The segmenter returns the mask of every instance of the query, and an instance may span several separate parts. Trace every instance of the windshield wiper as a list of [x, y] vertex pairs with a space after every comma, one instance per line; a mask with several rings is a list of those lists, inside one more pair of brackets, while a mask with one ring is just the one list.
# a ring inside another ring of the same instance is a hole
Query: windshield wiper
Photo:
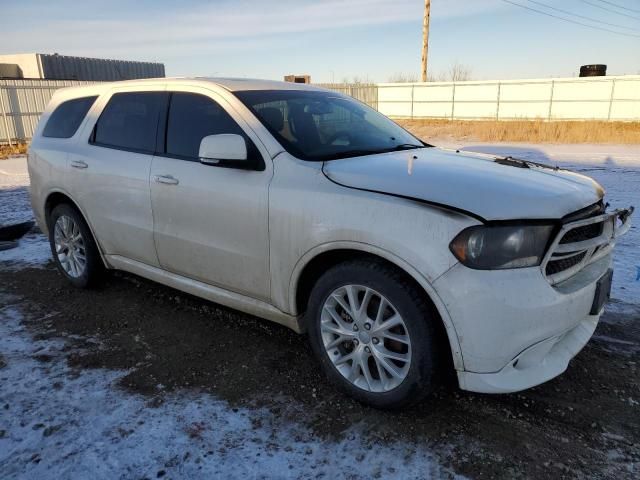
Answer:
[[407, 143], [403, 143], [405, 144], [399, 144], [394, 147], [389, 151], [394, 151], [409, 150], [414, 149], [425, 148], [424, 146], [420, 145], [413, 144]]
[[361, 156], [384, 153], [390, 150], [377, 150], [373, 149], [369, 150], [364, 149], [360, 150], [353, 150], [320, 156], [313, 160], [326, 161], [340, 159]]
[[320, 161], [327, 161], [353, 157], [387, 153], [397, 151], [425, 148], [424, 146], [406, 143], [408, 144], [400, 144], [393, 147], [380, 149], [364, 149], [352, 150], [321, 156], [314, 159]]

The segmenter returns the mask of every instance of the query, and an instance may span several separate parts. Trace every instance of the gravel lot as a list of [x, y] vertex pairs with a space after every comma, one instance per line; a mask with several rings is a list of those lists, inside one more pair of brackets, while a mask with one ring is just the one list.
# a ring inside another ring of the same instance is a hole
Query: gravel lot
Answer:
[[[218, 306], [124, 273], [111, 273], [100, 289], [80, 292], [67, 286], [48, 260], [47, 244], [41, 235], [34, 231], [14, 250], [0, 253], [0, 478], [220, 478], [456, 478], [638, 478], [640, 470], [640, 301], [635, 294], [637, 287], [626, 273], [618, 277], [614, 298], [591, 341], [560, 378], [519, 394], [493, 396], [465, 393], [446, 383], [424, 403], [403, 412], [383, 412], [364, 407], [336, 393], [321, 376], [305, 339], [277, 325]], [[0, 161], [0, 225], [5, 211], [14, 217], [30, 217], [23, 160]], [[640, 263], [636, 242], [625, 248], [621, 260], [632, 274]], [[640, 175], [640, 164], [625, 165], [625, 172], [606, 179], [618, 186], [621, 176]], [[638, 200], [638, 191], [622, 192], [624, 200]]]

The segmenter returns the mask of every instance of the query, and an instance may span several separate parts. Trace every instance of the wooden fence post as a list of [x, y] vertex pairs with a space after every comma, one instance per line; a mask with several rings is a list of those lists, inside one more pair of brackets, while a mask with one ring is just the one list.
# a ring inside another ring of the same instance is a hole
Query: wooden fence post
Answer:
[[456, 84], [457, 83], [453, 82], [452, 97], [451, 116], [451, 120], [454, 120], [455, 112], [455, 98]]
[[612, 86], [611, 90], [609, 106], [608, 111], [607, 121], [611, 121], [612, 104], [613, 106], [615, 88], [616, 82], [615, 78], [613, 79], [612, 80]]
[[413, 83], [411, 86], [411, 119], [415, 118], [414, 117], [414, 92], [415, 86]]
[[548, 119], [550, 122], [552, 114], [552, 109], [554, 93], [554, 85], [555, 83], [553, 79], [551, 82], [551, 91], [549, 103], [548, 115]]

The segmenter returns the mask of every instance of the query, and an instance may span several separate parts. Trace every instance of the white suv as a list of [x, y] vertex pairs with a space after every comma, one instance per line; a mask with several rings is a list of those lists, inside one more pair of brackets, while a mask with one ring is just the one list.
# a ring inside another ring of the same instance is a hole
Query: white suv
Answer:
[[533, 386], [559, 375], [592, 335], [610, 291], [612, 250], [616, 237], [628, 229], [632, 208], [606, 213], [602, 187], [588, 177], [531, 162], [444, 150], [424, 143], [382, 115], [345, 95], [304, 85], [236, 79], [160, 79], [94, 85], [57, 91], [41, 119], [28, 154], [32, 201], [39, 224], [49, 236], [54, 259], [62, 274], [76, 287], [93, 286], [104, 269], [121, 269], [306, 333], [328, 377], [351, 396], [377, 407], [398, 407], [418, 400], [430, 391], [436, 374], [452, 365], [462, 388], [479, 392], [512, 392]]

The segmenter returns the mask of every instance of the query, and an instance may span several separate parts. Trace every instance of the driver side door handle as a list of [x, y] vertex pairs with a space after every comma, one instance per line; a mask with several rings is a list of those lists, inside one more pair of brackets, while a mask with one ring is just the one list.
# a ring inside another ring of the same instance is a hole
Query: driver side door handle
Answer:
[[74, 160], [70, 162], [71, 167], [79, 169], [84, 169], [88, 168], [88, 164], [87, 163], [83, 161]]
[[158, 183], [170, 185], [175, 185], [179, 184], [179, 180], [170, 175], [156, 175], [155, 178], [155, 182]]

